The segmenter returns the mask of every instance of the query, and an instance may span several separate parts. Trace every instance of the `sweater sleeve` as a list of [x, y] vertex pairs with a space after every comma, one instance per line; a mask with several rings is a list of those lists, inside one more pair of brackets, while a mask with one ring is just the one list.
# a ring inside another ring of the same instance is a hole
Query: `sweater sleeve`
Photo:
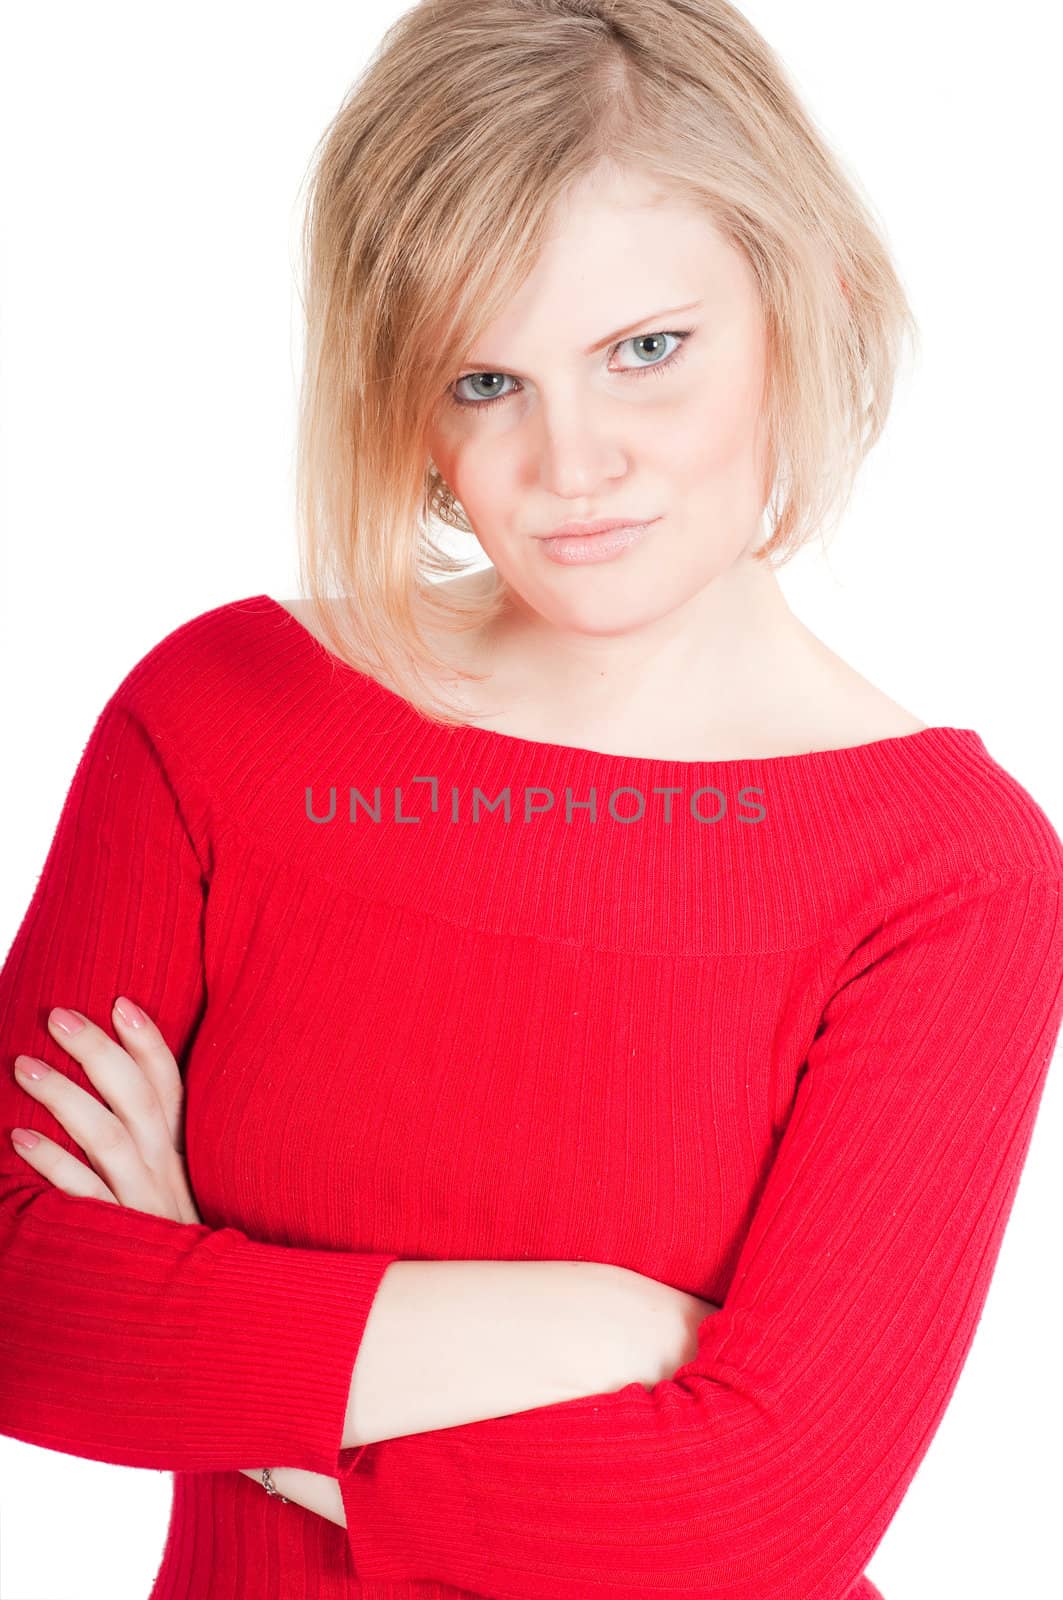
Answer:
[[42, 872], [0, 973], [0, 1130], [0, 1433], [35, 1445], [117, 1465], [195, 1472], [285, 1464], [336, 1476], [351, 1374], [374, 1294], [393, 1255], [294, 1248], [256, 1241], [237, 1228], [184, 1224], [94, 1198], [71, 1197], [36, 1173], [10, 1145], [12, 1127], [34, 1128], [84, 1161], [85, 1154], [52, 1114], [17, 1084], [12, 1063], [20, 1052], [38, 1056], [101, 1099], [80, 1065], [47, 1032], [47, 1014], [57, 1005], [73, 1006], [113, 1035], [112, 1002], [123, 992], [145, 1007], [181, 1066], [206, 1004], [203, 928], [211, 865], [209, 806], [185, 787], [179, 794], [142, 716], [119, 687], [99, 715], [72, 780]]
[[633, 1600], [657, 1592], [685, 1600], [839, 1600], [852, 1588], [885, 1533], [943, 1417], [979, 1322], [1019, 1181], [1063, 1013], [1063, 909], [1056, 869], [1020, 866], [887, 912], [834, 969], [816, 1033], [802, 1062], [792, 1106], [721, 1310], [702, 1320], [695, 1355], [668, 1379], [457, 1427], [382, 1441], [342, 1454], [340, 1480], [349, 1543], [360, 1579], [432, 1579], [503, 1600]]

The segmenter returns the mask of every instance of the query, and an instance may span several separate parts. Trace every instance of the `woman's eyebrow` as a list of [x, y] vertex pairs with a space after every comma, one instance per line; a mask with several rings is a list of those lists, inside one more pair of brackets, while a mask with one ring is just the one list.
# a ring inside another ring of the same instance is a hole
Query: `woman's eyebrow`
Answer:
[[[649, 323], [658, 323], [662, 320], [699, 307], [704, 303], [702, 298], [688, 304], [659, 311], [642, 317], [616, 330], [596, 341], [583, 351], [583, 355], [590, 355], [619, 339], [623, 338]], [[476, 358], [469, 358], [465, 365], [474, 368], [478, 371], [499, 370], [486, 364], [478, 362]]]

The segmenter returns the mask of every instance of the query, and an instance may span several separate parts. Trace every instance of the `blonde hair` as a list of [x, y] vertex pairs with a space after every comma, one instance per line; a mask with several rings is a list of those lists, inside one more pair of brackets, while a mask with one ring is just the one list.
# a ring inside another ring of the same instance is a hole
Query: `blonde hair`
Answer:
[[447, 671], [419, 628], [417, 614], [446, 633], [481, 627], [501, 610], [501, 582], [479, 598], [443, 596], [437, 580], [467, 569], [436, 540], [431, 519], [473, 532], [428, 455], [427, 435], [436, 405], [478, 334], [518, 291], [549, 232], [555, 203], [576, 183], [604, 170], [643, 175], [665, 195], [694, 204], [748, 257], [760, 288], [768, 336], [765, 412], [771, 448], [770, 535], [753, 557], [780, 566], [845, 510], [859, 466], [884, 429], [905, 332], [918, 342], [916, 321], [869, 208], [814, 126], [771, 48], [724, 0], [423, 0], [393, 23], [316, 146], [303, 235], [306, 335], [296, 466], [301, 579], [322, 636], [341, 659], [382, 681], [439, 723], [467, 720], [430, 688], [423, 669]]

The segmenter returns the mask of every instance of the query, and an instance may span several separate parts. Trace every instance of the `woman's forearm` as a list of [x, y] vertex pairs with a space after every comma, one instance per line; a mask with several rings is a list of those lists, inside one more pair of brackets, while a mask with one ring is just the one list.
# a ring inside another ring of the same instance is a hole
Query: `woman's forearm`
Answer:
[[[617, 1389], [633, 1381], [651, 1387], [691, 1359], [697, 1348], [697, 1326], [718, 1306], [634, 1272], [594, 1262], [400, 1261], [383, 1275], [354, 1365], [343, 1442], [345, 1448], [507, 1414]], [[345, 1528], [346, 1522], [338, 1480], [301, 1469], [276, 1466], [271, 1473], [275, 1488], [289, 1500]], [[260, 1482], [260, 1469], [243, 1469], [246, 1476]]]
[[645, 1381], [648, 1361], [659, 1360], [663, 1336], [661, 1308], [678, 1293], [628, 1270], [596, 1262], [548, 1261], [404, 1260], [393, 1263], [383, 1275], [367, 1321], [353, 1370], [343, 1441], [345, 1448], [512, 1414]]

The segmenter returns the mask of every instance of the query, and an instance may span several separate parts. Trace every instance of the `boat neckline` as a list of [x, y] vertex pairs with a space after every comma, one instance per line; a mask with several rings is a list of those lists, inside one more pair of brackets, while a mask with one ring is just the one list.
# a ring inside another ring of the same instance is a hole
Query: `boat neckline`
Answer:
[[877, 761], [897, 755], [928, 753], [958, 745], [984, 748], [980, 735], [972, 728], [933, 724], [906, 734], [890, 736], [847, 746], [776, 755], [686, 759], [599, 751], [584, 746], [556, 744], [470, 723], [444, 725], [431, 722], [409, 700], [337, 655], [282, 603], [266, 593], [251, 597], [254, 603], [264, 603], [290, 623], [304, 639], [313, 656], [334, 671], [345, 673], [385, 704], [413, 719], [420, 729], [498, 749], [522, 750], [541, 759], [558, 756], [645, 769], [703, 771], [771, 768], [777, 771], [809, 765], [849, 764], [864, 757]]

